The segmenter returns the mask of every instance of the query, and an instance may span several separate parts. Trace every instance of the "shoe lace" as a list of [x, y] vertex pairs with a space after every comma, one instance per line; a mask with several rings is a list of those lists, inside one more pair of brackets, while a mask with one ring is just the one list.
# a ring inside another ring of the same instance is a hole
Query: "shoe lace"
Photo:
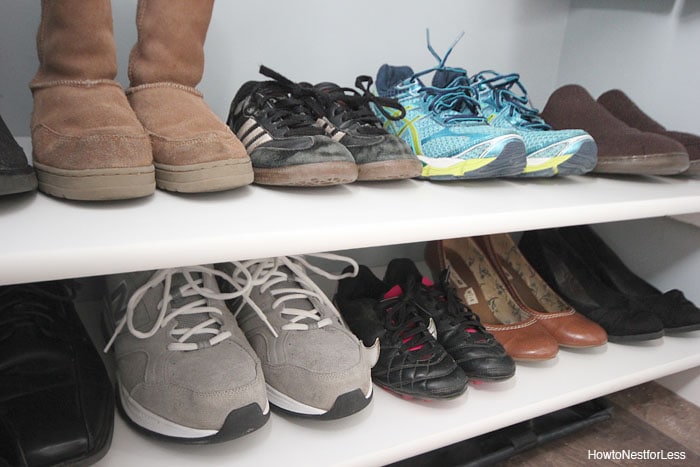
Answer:
[[[373, 80], [370, 76], [360, 75], [355, 79], [355, 85], [361, 92], [351, 88], [343, 87], [331, 87], [322, 91], [322, 95], [325, 99], [326, 109], [330, 103], [338, 103], [340, 111], [339, 116], [342, 123], [351, 122], [364, 126], [382, 127], [382, 124], [369, 105], [374, 104], [375, 108], [387, 119], [397, 121], [403, 119], [406, 114], [405, 108], [395, 99], [376, 95], [371, 92]], [[386, 108], [393, 109], [394, 112], [387, 110]]]
[[520, 77], [518, 73], [504, 74], [499, 74], [491, 70], [485, 70], [472, 77], [471, 82], [478, 90], [485, 91], [490, 91], [493, 93], [495, 105], [499, 111], [507, 107], [510, 117], [517, 116], [522, 120], [521, 125], [527, 128], [535, 130], [551, 130], [551, 126], [546, 123], [539, 115], [539, 110], [535, 108], [531, 105], [527, 92], [524, 86], [520, 81]]
[[401, 346], [418, 360], [430, 359], [434, 354], [435, 340], [426, 326], [425, 321], [418, 312], [416, 304], [416, 295], [419, 291], [419, 286], [410, 278], [406, 285], [402, 287], [400, 296], [379, 301], [378, 308], [385, 316], [385, 327], [391, 334], [392, 338], [401, 342]]
[[[288, 322], [282, 326], [283, 330], [305, 331], [311, 329], [322, 328], [334, 322], [324, 312], [313, 305], [315, 299], [326, 309], [331, 311], [341, 322], [340, 314], [325, 294], [306, 273], [305, 268], [331, 280], [338, 280], [357, 275], [359, 268], [357, 262], [350, 258], [328, 253], [317, 253], [305, 255], [273, 257], [242, 262], [233, 262], [234, 270], [229, 279], [241, 285], [249, 281], [245, 276], [250, 276], [249, 284], [253, 287], [260, 287], [261, 292], [269, 291], [275, 299], [272, 305], [273, 310], [282, 304], [281, 314]], [[352, 271], [336, 275], [308, 262], [307, 257], [350, 263]], [[278, 338], [278, 334], [267, 318], [263, 310], [250, 298], [249, 293], [241, 294], [242, 300], [234, 314], [236, 318], [245, 305], [249, 305], [267, 326], [274, 336]], [[292, 301], [300, 299], [312, 304], [310, 309], [299, 308]], [[278, 285], [290, 282], [295, 282], [299, 287], [278, 287]]]
[[[170, 332], [178, 340], [168, 344], [167, 349], [173, 351], [192, 351], [213, 346], [231, 337], [231, 332], [220, 329], [224, 322], [220, 318], [225, 310], [207, 305], [207, 299], [226, 300], [237, 298], [250, 290], [251, 279], [248, 274], [248, 281], [241, 284], [232, 282], [226, 274], [207, 266], [193, 266], [159, 270], [154, 273], [149, 280], [134, 292], [128, 301], [125, 314], [117, 323], [114, 333], [104, 349], [106, 353], [125, 326], [135, 338], [146, 339], [151, 337], [175, 319], [176, 324]], [[134, 318], [137, 306], [148, 292], [163, 283], [163, 295], [157, 306], [158, 317], [150, 329], [142, 331], [135, 327]], [[223, 293], [204, 287], [202, 278], [206, 275], [220, 277], [233, 285], [237, 292]], [[177, 274], [183, 275], [185, 283], [176, 290], [182, 298], [201, 297], [178, 307], [172, 306], [173, 298], [171, 291], [173, 277]], [[195, 278], [192, 274], [198, 274], [203, 277]]]
[[268, 119], [279, 129], [288, 129], [284, 136], [305, 135], [323, 135], [323, 130], [314, 126], [318, 118], [323, 117], [325, 97], [309, 83], [295, 83], [279, 73], [261, 64], [260, 73], [273, 80], [264, 84], [265, 88], [264, 97], [260, 104], [262, 108], [269, 104]]
[[[428, 110], [436, 115], [445, 123], [467, 122], [472, 123], [486, 123], [485, 119], [481, 114], [479, 102], [465, 70], [445, 66], [446, 61], [455, 46], [465, 33], [460, 34], [442, 57], [435, 51], [430, 42], [429, 30], [425, 30], [428, 49], [438, 62], [438, 66], [413, 74], [408, 80], [420, 83], [419, 93], [423, 94], [423, 98], [428, 104]], [[456, 76], [449, 85], [444, 87], [428, 86], [419, 81], [419, 77], [432, 72], [447, 72]]]
[[458, 326], [468, 333], [486, 333], [486, 329], [480, 321], [480, 318], [466, 305], [460, 300], [454, 287], [449, 282], [449, 277], [450, 271], [448, 267], [441, 274], [438, 283], [432, 286], [421, 285], [421, 290], [438, 309], [442, 313], [443, 319], [448, 319], [450, 326], [454, 327]]

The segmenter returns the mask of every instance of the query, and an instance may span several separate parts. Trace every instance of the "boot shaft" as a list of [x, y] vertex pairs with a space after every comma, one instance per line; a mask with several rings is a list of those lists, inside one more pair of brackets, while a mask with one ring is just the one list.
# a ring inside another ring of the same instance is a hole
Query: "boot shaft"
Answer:
[[117, 71], [116, 49], [113, 34], [112, 13], [110, 0], [41, 0], [41, 20], [37, 35], [37, 52], [40, 65], [32, 84], [41, 84], [66, 80], [84, 80], [115, 79]]
[[204, 52], [203, 48], [215, 0], [139, 0], [136, 17], [138, 40], [131, 52], [128, 73], [132, 87], [150, 83], [169, 82], [194, 87], [201, 81], [204, 65]]

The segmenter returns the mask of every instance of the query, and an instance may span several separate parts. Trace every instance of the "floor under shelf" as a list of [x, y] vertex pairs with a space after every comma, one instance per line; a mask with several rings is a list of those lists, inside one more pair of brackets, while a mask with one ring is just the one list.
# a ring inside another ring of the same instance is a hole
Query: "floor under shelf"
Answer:
[[[613, 406], [614, 411], [611, 419], [594, 425], [568, 436], [515, 456], [503, 463], [501, 467], [539, 467], [552, 466], [585, 467], [593, 464], [610, 465], [614, 461], [589, 459], [589, 451], [618, 451], [629, 450], [644, 455], [644, 451], [653, 451], [658, 457], [662, 450], [667, 459], [652, 459], [649, 452], [649, 459], [636, 461], [640, 465], [686, 466], [700, 465], [700, 440], [697, 436], [700, 425], [700, 408], [688, 402], [656, 383], [647, 383], [609, 395], [607, 399]], [[634, 461], [615, 461], [615, 463], [631, 465]], [[679, 456], [674, 459], [670, 456]]]

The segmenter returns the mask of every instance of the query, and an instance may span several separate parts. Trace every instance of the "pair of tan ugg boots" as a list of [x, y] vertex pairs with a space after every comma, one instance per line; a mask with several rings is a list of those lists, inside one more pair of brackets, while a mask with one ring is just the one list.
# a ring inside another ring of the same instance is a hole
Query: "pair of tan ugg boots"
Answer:
[[201, 192], [225, 190], [252, 183], [253, 178], [252, 166], [244, 148], [223, 122], [212, 112], [195, 86], [201, 81], [204, 65], [204, 44], [215, 0], [139, 0], [136, 19], [138, 39], [130, 54], [128, 74], [130, 86], [125, 92], [116, 81], [117, 65], [110, 0], [42, 0], [42, 16], [37, 38], [39, 70], [30, 84], [34, 100], [31, 128], [34, 164], [39, 180], [39, 189], [53, 196], [79, 200], [100, 200], [138, 198], [152, 194], [156, 187], [175, 192]]

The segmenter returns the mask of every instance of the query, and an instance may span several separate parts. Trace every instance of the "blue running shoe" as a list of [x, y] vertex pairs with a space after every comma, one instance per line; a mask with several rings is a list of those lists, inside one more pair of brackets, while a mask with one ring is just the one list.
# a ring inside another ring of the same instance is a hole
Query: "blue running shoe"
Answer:
[[[455, 44], [450, 47], [442, 59], [433, 49], [428, 38], [428, 49], [439, 62], [437, 67], [415, 73], [410, 67], [384, 65], [377, 71], [376, 90], [380, 96], [397, 99], [405, 109], [405, 116], [397, 121], [398, 111], [374, 106], [373, 109], [387, 130], [406, 141], [423, 164], [421, 178], [434, 180], [494, 178], [515, 176], [523, 172], [526, 164], [524, 140], [512, 129], [490, 127], [480, 111], [480, 107], [466, 74], [463, 70], [450, 81], [444, 81], [440, 77], [450, 76], [458, 70], [445, 67], [445, 62]], [[435, 71], [432, 86], [425, 85], [420, 77]]]
[[493, 127], [513, 129], [524, 139], [527, 153], [527, 165], [521, 176], [526, 177], [548, 177], [556, 175], [579, 175], [587, 173], [595, 167], [597, 160], [597, 146], [593, 138], [583, 130], [554, 130], [539, 115], [538, 110], [532, 107], [525, 89], [516, 73], [504, 75], [488, 70], [475, 75], [469, 80], [477, 94], [482, 113]]

